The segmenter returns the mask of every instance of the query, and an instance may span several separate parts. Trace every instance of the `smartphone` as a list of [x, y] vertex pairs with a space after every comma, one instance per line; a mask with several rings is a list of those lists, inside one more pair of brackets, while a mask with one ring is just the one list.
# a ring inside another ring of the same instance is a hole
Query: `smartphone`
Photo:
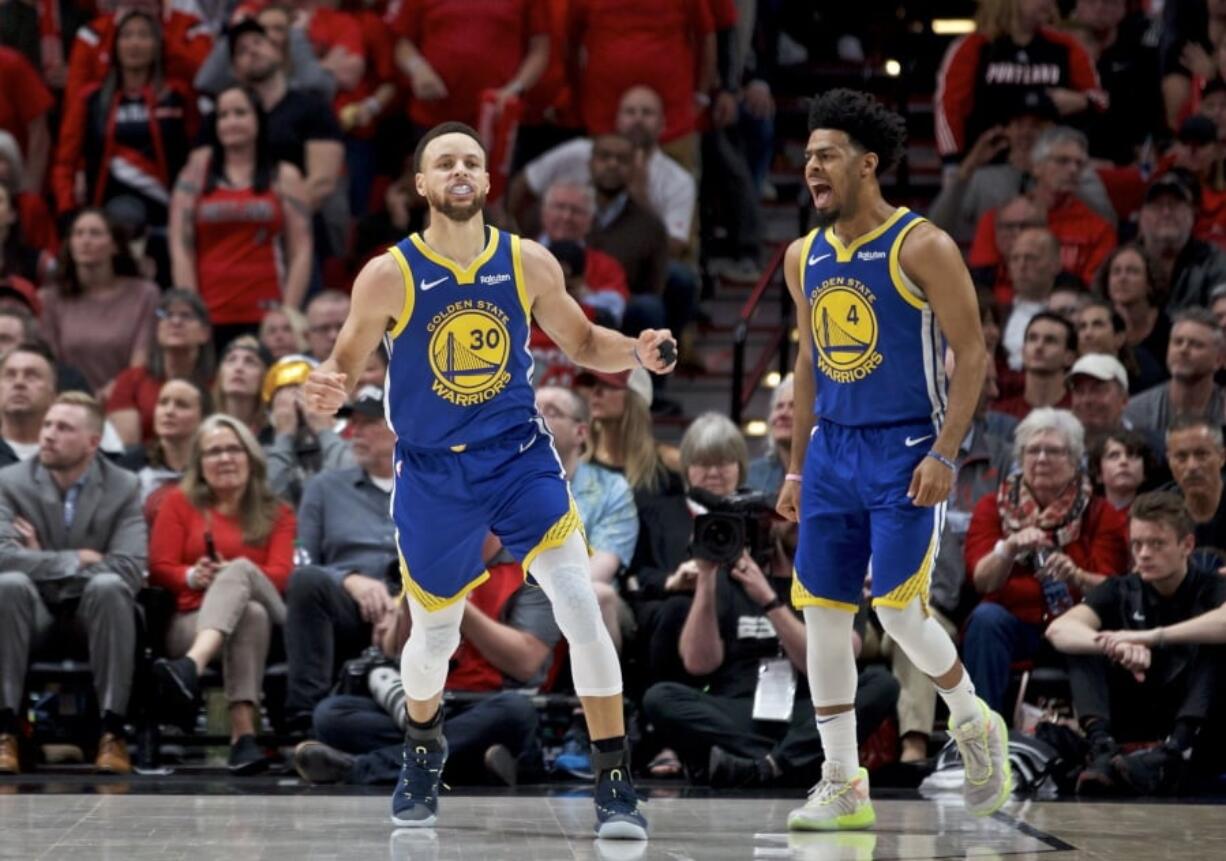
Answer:
[[219, 561], [219, 559], [213, 537], [211, 531], [206, 531], [204, 535], [206, 554], [207, 558], [215, 562]]

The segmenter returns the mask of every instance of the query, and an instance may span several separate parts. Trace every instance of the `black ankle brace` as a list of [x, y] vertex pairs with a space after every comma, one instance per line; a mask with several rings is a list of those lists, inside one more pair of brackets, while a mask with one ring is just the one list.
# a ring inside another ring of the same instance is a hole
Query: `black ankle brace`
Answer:
[[628, 744], [623, 736], [610, 739], [604, 739], [593, 741], [591, 745], [591, 757], [593, 770], [598, 775], [613, 769], [621, 769], [628, 770], [630, 757]]

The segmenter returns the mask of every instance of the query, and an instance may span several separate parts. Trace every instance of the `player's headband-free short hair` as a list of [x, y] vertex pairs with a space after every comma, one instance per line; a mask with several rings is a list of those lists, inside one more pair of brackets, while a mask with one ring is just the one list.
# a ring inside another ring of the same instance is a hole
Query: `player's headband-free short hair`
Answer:
[[857, 147], [877, 155], [878, 159], [876, 174], [881, 175], [893, 168], [903, 155], [907, 134], [906, 123], [900, 115], [886, 107], [870, 94], [845, 88], [837, 88], [825, 92], [815, 98], [810, 106], [808, 129], [810, 133], [818, 129], [843, 131]]
[[418, 143], [414, 151], [413, 160], [414, 171], [418, 173], [422, 172], [422, 162], [425, 150], [430, 142], [441, 136], [449, 134], [462, 134], [471, 138], [477, 143], [481, 150], [484, 159], [488, 159], [488, 154], [482, 141], [477, 131], [465, 123], [454, 121], [448, 121], [435, 126], [425, 133]]

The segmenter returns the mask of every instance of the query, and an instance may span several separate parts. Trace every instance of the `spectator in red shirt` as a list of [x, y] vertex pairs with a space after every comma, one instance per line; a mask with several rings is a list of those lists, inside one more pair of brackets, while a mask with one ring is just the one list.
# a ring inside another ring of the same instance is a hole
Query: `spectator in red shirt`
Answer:
[[620, 96], [635, 85], [647, 85], [662, 97], [666, 124], [661, 137], [662, 149], [690, 171], [696, 173], [698, 106], [708, 103], [715, 80], [715, 28], [707, 0], [679, 0], [664, 4], [649, 0], [573, 0], [568, 27], [571, 74], [585, 127], [591, 137], [614, 131]]
[[[115, 28], [115, 56], [101, 84], [90, 86], [68, 99], [52, 170], [52, 185], [59, 213], [67, 213], [84, 204], [99, 207], [118, 197], [131, 197], [144, 208], [144, 223], [150, 227], [146, 253], [158, 262], [159, 280], [167, 284], [171, 278], [164, 226], [167, 222], [171, 183], [186, 161], [197, 123], [194, 97], [186, 83], [163, 77], [161, 35], [157, 20], [142, 12], [127, 12], [118, 21]], [[82, 167], [85, 174], [85, 199], [78, 199], [76, 176]]]
[[1033, 658], [1039, 647], [1046, 624], [1080, 599], [1081, 595], [1107, 578], [1124, 572], [1128, 561], [1126, 519], [1107, 502], [1093, 494], [1091, 480], [1083, 468], [1084, 431], [1079, 422], [1066, 410], [1044, 408], [1033, 411], [1015, 430], [1014, 458], [1023, 468], [1003, 481], [997, 494], [983, 497], [975, 507], [965, 542], [966, 569], [977, 592], [985, 597], [967, 621], [962, 652], [977, 693], [992, 708], [1002, 711], [1012, 662]]
[[54, 99], [35, 68], [19, 53], [9, 48], [0, 46], [0, 129], [10, 132], [18, 143], [21, 152], [28, 154], [23, 186], [34, 191], [42, 187], [51, 147], [51, 137], [47, 120], [49, 112], [54, 105]]
[[[998, 263], [977, 265], [973, 262], [974, 252], [969, 267], [977, 284], [991, 290], [995, 301], [1006, 309], [1014, 303], [1015, 291], [1009, 269], [1009, 264], [1015, 242], [1026, 230], [1039, 229], [1049, 236], [1044, 214], [1034, 202], [1024, 195], [1019, 195], [996, 210], [993, 241]], [[987, 260], [992, 256], [981, 250], [978, 255]], [[1058, 253], [1055, 264], [1058, 269]]]
[[18, 196], [13, 194], [9, 186], [0, 180], [0, 277], [16, 277], [24, 279], [28, 283], [35, 283], [39, 280], [40, 265], [47, 255], [40, 254], [39, 249], [26, 240], [22, 228], [18, 206]]
[[[26, 190], [24, 161], [21, 150], [15, 138], [8, 132], [0, 130], [0, 185], [8, 190], [11, 204], [14, 209], [23, 241], [36, 255], [35, 264], [39, 255], [49, 258], [58, 253], [60, 244], [54, 220], [43, 196], [40, 191]], [[37, 265], [34, 271], [46, 268], [41, 265]], [[36, 277], [31, 279], [37, 282], [45, 279]]]
[[115, 10], [101, 15], [77, 31], [70, 55], [67, 81], [65, 87], [65, 101], [68, 105], [79, 99], [89, 86], [101, 83], [114, 59], [116, 34], [123, 19], [134, 13], [140, 13], [157, 22], [163, 35], [162, 67], [167, 77], [191, 82], [211, 49], [212, 38], [208, 28], [193, 12], [184, 10], [185, 4], [175, 0], [126, 0]]
[[233, 773], [248, 774], [264, 770], [269, 762], [255, 740], [256, 721], [272, 624], [284, 625], [287, 612], [282, 598], [292, 567], [296, 523], [293, 510], [273, 496], [266, 483], [266, 464], [262, 450], [244, 423], [220, 413], [205, 420], [194, 438], [190, 460], [181, 487], [171, 492], [162, 503], [152, 533], [149, 554], [150, 581], [174, 593], [178, 610], [167, 636], [167, 653], [176, 657], [157, 661], [154, 668], [163, 704], [182, 718], [194, 718], [198, 697], [198, 676], [221, 655], [231, 726], [230, 768]]
[[1095, 107], [1107, 107], [1094, 65], [1082, 44], [1072, 35], [1049, 27], [1055, 6], [1047, 0], [994, 0], [980, 3], [976, 23], [976, 31], [951, 43], [937, 76], [935, 119], [938, 150], [945, 159], [954, 159], [972, 145], [986, 129], [1009, 120], [1008, 109], [1032, 92], [1046, 98], [1060, 116], [1071, 116]]
[[1042, 407], [1068, 407], [1071, 402], [1065, 384], [1065, 375], [1077, 358], [1077, 334], [1074, 324], [1064, 317], [1052, 311], [1040, 311], [1031, 318], [1025, 329], [1023, 345], [1023, 360], [1024, 382], [1023, 391], [1016, 396], [996, 401], [992, 406], [993, 411], [1024, 419], [1032, 410]]
[[421, 130], [449, 120], [460, 121], [477, 128], [482, 91], [497, 90], [500, 106], [530, 90], [538, 82], [548, 63], [550, 37], [544, 4], [535, 0], [482, 0], [461, 4], [443, 0], [415, 0], [403, 3], [391, 27], [400, 38], [396, 46], [396, 63], [408, 78], [413, 96], [409, 104], [410, 120]]
[[164, 382], [184, 377], [204, 391], [211, 385], [215, 361], [208, 313], [198, 293], [183, 289], [173, 289], [163, 294], [156, 310], [157, 323], [149, 343], [147, 366], [130, 367], [116, 377], [106, 404], [107, 417], [125, 445], [150, 444], [155, 438], [155, 412]]
[[303, 177], [293, 164], [276, 161], [267, 140], [269, 119], [254, 91], [235, 84], [219, 94], [211, 124], [209, 148], [195, 154], [176, 184], [170, 215], [170, 245], [175, 284], [200, 293], [208, 309], [216, 346], [223, 346], [238, 334], [256, 332], [266, 308], [283, 303], [298, 308], [306, 295], [311, 270], [312, 238]]
[[1194, 113], [1183, 121], [1170, 152], [1171, 167], [1185, 170], [1199, 181], [1201, 190], [1200, 204], [1193, 230], [1194, 237], [1214, 244], [1220, 248], [1226, 247], [1226, 179], [1223, 175], [1223, 145], [1219, 140], [1217, 126], [1209, 117]]
[[[1054, 127], [1041, 135], [1035, 145], [1032, 156], [1033, 187], [1026, 194], [1046, 215], [1047, 225], [1061, 244], [1061, 268], [1078, 277], [1085, 285], [1091, 282], [1099, 266], [1116, 244], [1116, 233], [1111, 224], [1076, 197], [1078, 178], [1087, 164], [1087, 143], [1084, 134], [1068, 127]], [[969, 256], [970, 266], [998, 265], [995, 236], [996, 210], [991, 210], [980, 220]]]

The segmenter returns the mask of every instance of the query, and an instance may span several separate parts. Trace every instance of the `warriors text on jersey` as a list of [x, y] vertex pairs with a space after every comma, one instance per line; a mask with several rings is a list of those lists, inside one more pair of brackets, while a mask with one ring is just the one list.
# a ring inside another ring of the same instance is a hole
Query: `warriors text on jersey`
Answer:
[[903, 272], [898, 258], [905, 236], [924, 219], [900, 207], [882, 225], [844, 247], [831, 228], [811, 232], [802, 243], [802, 288], [809, 304], [808, 335], [812, 340], [817, 390], [814, 412], [824, 420], [851, 427], [925, 422], [942, 423], [945, 406], [945, 381], [942, 340], [934, 314], [919, 289]]

